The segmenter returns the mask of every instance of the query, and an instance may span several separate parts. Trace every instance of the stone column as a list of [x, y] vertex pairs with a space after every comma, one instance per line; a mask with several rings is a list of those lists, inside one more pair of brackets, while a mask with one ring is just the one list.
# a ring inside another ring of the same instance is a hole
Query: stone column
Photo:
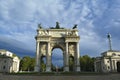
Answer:
[[77, 42], [76, 45], [76, 52], [75, 59], [76, 57], [75, 61], [76, 59], [75, 64], [75, 71], [79, 72], [80, 70], [80, 65], [79, 56], [80, 58], [79, 53], [80, 55], [79, 48], [79, 42]]
[[117, 73], [117, 60], [115, 60], [115, 70]]
[[40, 70], [40, 53], [38, 52], [40, 52], [39, 48], [40, 50], [39, 44], [40, 46], [40, 42], [37, 42], [36, 45], [36, 63], [35, 68], [35, 72], [39, 72]]
[[110, 59], [110, 72], [113, 72], [112, 60], [111, 56]]
[[113, 60], [113, 70], [115, 73], [115, 60]]
[[110, 60], [112, 61], [111, 67], [112, 65], [112, 72], [114, 72], [114, 60]]
[[94, 71], [97, 72], [97, 64], [98, 63], [94, 62]]
[[47, 56], [46, 60], [47, 58], [46, 63], [46, 72], [51, 72], [51, 51], [50, 46], [50, 42], [48, 42], [47, 47]]
[[66, 52], [64, 57], [65, 59], [65, 64], [64, 71], [67, 71], [65, 72], [69, 71], [69, 60], [68, 47], [68, 42], [66, 42]]

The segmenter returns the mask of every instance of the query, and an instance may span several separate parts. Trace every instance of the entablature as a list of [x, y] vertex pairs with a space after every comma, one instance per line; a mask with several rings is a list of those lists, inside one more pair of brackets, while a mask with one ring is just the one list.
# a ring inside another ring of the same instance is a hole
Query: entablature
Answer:
[[65, 42], [79, 42], [80, 38], [79, 36], [66, 36], [65, 38]]
[[45, 36], [48, 35], [54, 37], [59, 37], [72, 36], [78, 36], [78, 30], [76, 29], [37, 29], [37, 35]]
[[34, 38], [38, 41], [49, 42], [51, 38], [51, 36], [37, 36]]

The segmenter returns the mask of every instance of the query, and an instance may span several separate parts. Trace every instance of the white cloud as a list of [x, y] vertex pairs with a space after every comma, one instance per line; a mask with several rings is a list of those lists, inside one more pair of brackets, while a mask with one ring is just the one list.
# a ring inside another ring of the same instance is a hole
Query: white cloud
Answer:
[[[72, 28], [74, 24], [78, 24], [78, 30], [79, 28], [81, 38], [80, 43], [82, 44], [81, 47], [83, 47], [85, 49], [86, 47], [89, 48], [88, 50], [98, 51], [106, 49], [105, 47], [102, 48], [100, 47], [105, 46], [105, 43], [100, 41], [105, 40], [105, 38], [102, 39], [101, 35], [106, 32], [106, 29], [108, 29], [107, 31], [110, 31], [110, 29], [114, 29], [117, 33], [120, 28], [119, 27], [119, 17], [120, 19], [119, 13], [120, 13], [119, 9], [119, 5], [118, 5], [120, 1], [118, 0], [112, 2], [114, 2], [113, 6], [109, 0], [74, 0], [76, 1], [70, 0], [25, 0], [1, 0], [0, 3], [0, 21], [1, 35], [3, 35], [7, 37], [16, 39], [17, 40], [27, 44], [27, 45], [35, 48], [34, 36], [36, 35], [36, 31], [37, 25], [38, 23], [42, 23], [42, 25], [46, 28], [50, 27], [55, 26], [55, 22], [58, 21], [62, 27], [71, 28]], [[99, 32], [102, 33], [102, 34], [98, 34]], [[89, 46], [92, 45], [92, 47]], [[115, 26], [114, 28], [112, 27]]]

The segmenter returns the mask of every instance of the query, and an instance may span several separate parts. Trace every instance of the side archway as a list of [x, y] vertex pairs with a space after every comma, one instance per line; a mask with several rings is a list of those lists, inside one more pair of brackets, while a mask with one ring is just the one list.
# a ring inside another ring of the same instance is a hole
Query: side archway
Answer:
[[120, 61], [118, 61], [117, 64], [117, 72], [120, 72]]

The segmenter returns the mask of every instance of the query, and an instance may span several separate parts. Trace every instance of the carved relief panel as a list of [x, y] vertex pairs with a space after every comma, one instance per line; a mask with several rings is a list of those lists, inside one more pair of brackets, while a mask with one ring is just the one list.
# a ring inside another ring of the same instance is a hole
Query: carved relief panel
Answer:
[[76, 48], [75, 44], [71, 43], [73, 44], [70, 43], [68, 48], [69, 52], [69, 56], [70, 55], [74, 56]]
[[46, 55], [47, 51], [46, 52], [47, 48], [47, 44], [46, 43], [42, 43], [40, 48], [41, 52], [42, 55]]
[[38, 35], [44, 36], [49, 35], [48, 31], [46, 30], [40, 30], [39, 32], [38, 30]]

